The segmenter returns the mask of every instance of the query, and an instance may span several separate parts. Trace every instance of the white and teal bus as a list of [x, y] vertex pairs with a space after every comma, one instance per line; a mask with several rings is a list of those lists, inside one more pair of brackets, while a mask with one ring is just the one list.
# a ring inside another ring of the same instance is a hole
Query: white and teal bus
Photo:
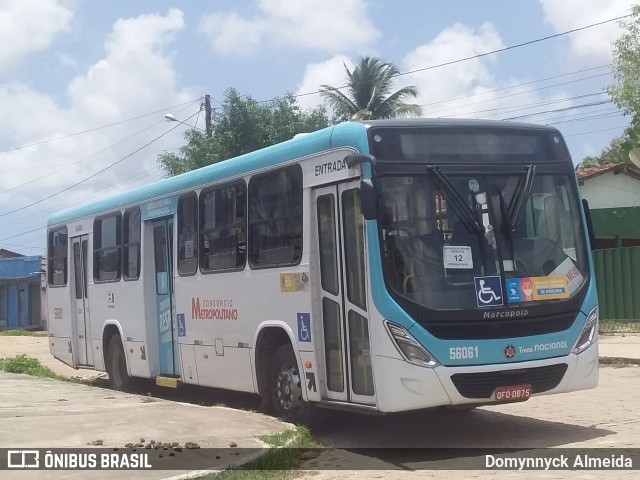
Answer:
[[598, 382], [598, 311], [585, 211], [580, 201], [573, 165], [561, 134], [551, 127], [514, 123], [439, 119], [435, 120], [393, 120], [344, 123], [264, 149], [51, 215], [48, 224], [48, 299], [50, 352], [69, 366], [108, 372], [112, 387], [124, 390], [135, 377], [155, 379], [159, 385], [194, 384], [259, 394], [280, 416], [293, 421], [307, 421], [316, 406], [376, 413], [405, 411], [440, 406], [468, 408], [483, 404], [528, 400], [531, 396], [593, 388]]

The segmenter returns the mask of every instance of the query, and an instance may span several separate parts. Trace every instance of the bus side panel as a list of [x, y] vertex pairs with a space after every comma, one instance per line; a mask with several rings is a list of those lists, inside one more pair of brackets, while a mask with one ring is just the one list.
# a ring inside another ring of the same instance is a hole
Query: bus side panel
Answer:
[[[71, 299], [72, 297], [72, 274], [70, 260], [71, 249], [70, 242], [67, 237], [67, 281], [65, 286], [47, 286], [47, 301], [49, 344], [50, 352], [55, 358], [72, 367], [77, 368], [73, 355], [73, 315]], [[46, 268], [52, 268], [49, 264]], [[70, 230], [67, 225], [67, 232]]]
[[222, 345], [220, 341], [217, 345], [197, 345], [193, 347], [198, 364], [198, 380], [201, 385], [253, 393], [255, 391], [252, 372], [250, 366], [250, 348], [235, 348]]
[[202, 274], [183, 277], [175, 276], [176, 306], [175, 310], [178, 320], [178, 344], [182, 361], [181, 379], [186, 383], [251, 392], [255, 392], [251, 363], [251, 353], [250, 348], [255, 326], [245, 299], [253, 295], [254, 289], [244, 271], [219, 274]]
[[[184, 335], [177, 338], [181, 348], [183, 366], [190, 364], [187, 345], [193, 345], [197, 377], [182, 370], [183, 381], [208, 386], [254, 392], [258, 389], [251, 357], [258, 325], [264, 322], [271, 323], [283, 322], [296, 334], [298, 313], [310, 313], [310, 297], [307, 284], [303, 282], [290, 289], [287, 282], [309, 277], [304, 264], [296, 266], [252, 271], [247, 269], [235, 272], [184, 277], [177, 280], [176, 293], [176, 314], [184, 320]], [[311, 343], [293, 343], [294, 350], [303, 349], [313, 351]]]
[[146, 344], [143, 280], [94, 283], [92, 268], [90, 269], [88, 291], [93, 347], [101, 350], [94, 350], [95, 367], [99, 370], [105, 370], [106, 366], [104, 362], [107, 352], [101, 352], [103, 343], [103, 336], [107, 325], [114, 324], [119, 325], [126, 357], [129, 374], [138, 377], [149, 377], [148, 348]]
[[56, 358], [69, 366], [76, 367], [74, 363], [72, 349], [72, 314], [70, 298], [71, 298], [70, 285], [62, 287], [49, 287], [47, 290], [47, 299], [49, 316], [48, 321], [49, 345], [51, 354]]

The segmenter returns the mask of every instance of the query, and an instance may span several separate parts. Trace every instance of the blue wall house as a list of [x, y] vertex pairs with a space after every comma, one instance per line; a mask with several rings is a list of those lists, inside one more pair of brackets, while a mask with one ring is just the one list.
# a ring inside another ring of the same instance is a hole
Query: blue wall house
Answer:
[[43, 292], [41, 284], [42, 278], [42, 256], [21, 256], [17, 255], [7, 258], [1, 258], [6, 255], [0, 255], [0, 329], [25, 328], [38, 328], [43, 327], [43, 319], [42, 300]]

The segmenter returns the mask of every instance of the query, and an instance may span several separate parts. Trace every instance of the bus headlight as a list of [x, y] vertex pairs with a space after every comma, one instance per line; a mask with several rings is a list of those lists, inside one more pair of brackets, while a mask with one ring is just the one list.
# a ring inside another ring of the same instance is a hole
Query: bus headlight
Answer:
[[587, 319], [579, 337], [573, 349], [573, 353], [578, 354], [588, 348], [594, 341], [597, 337], [598, 331], [598, 320], [599, 316], [598, 305], [589, 312]]
[[389, 321], [385, 321], [385, 325], [390, 336], [398, 350], [407, 361], [420, 366], [431, 367], [437, 366], [440, 363], [423, 347], [415, 339], [406, 329]]

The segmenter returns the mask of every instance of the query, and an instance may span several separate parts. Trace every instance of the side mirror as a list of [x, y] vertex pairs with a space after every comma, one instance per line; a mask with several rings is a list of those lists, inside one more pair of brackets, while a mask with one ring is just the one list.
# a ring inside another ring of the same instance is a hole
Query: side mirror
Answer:
[[363, 215], [366, 220], [373, 220], [377, 219], [377, 204], [375, 190], [371, 179], [362, 179], [360, 186], [361, 206]]
[[590, 243], [590, 249], [593, 250], [595, 243], [595, 233], [593, 228], [593, 224], [590, 212], [588, 201], [586, 199], [582, 199], [582, 203], [584, 211], [586, 221], [586, 225]]

